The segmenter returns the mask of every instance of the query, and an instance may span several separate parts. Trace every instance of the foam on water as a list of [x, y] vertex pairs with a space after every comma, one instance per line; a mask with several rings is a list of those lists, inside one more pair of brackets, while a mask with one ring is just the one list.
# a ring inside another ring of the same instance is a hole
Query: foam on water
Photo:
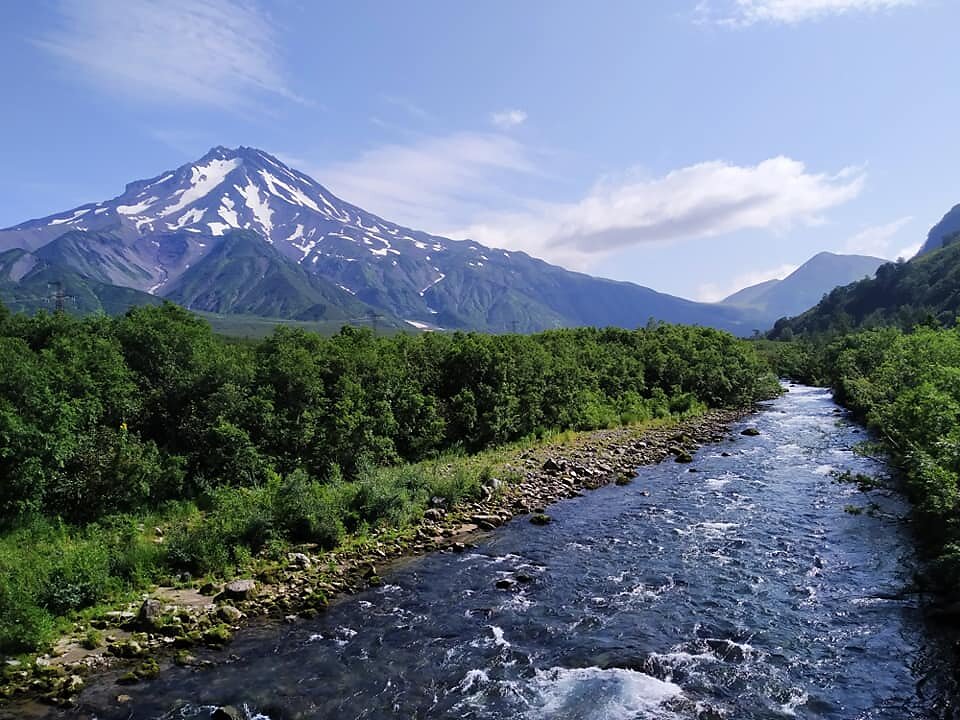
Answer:
[[595, 718], [599, 720], [627, 720], [673, 718], [678, 717], [664, 706], [665, 702], [681, 695], [682, 689], [677, 685], [637, 671], [618, 668], [602, 669], [598, 667], [574, 668], [553, 667], [547, 670], [538, 670], [529, 686], [536, 697], [525, 717], [540, 719], [570, 720], [582, 718]]

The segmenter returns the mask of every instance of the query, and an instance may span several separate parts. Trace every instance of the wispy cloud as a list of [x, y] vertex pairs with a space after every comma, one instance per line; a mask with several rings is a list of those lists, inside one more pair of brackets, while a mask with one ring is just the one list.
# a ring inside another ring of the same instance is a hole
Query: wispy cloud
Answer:
[[792, 24], [845, 14], [886, 11], [906, 6], [914, 5], [921, 0], [701, 0], [696, 7], [695, 16], [699, 22], [737, 27], [749, 26], [759, 23]]
[[786, 157], [774, 157], [750, 166], [718, 161], [701, 162], [654, 177], [636, 170], [600, 179], [580, 197], [566, 203], [536, 199], [521, 190], [548, 176], [544, 168], [556, 154], [534, 148], [503, 132], [461, 132], [437, 136], [419, 136], [410, 140], [377, 146], [348, 161], [323, 166], [295, 163], [344, 199], [401, 224], [456, 239], [471, 239], [494, 247], [526, 251], [550, 261], [585, 271], [611, 253], [645, 244], [719, 237], [742, 231], [758, 230], [777, 233], [824, 223], [826, 212], [857, 197], [865, 184], [865, 169], [853, 166], [834, 172], [811, 172], [802, 162]]
[[277, 27], [257, 5], [237, 0], [123, 0], [59, 0], [55, 27], [35, 41], [39, 46], [70, 63], [75, 72], [120, 95], [162, 103], [177, 101], [200, 105], [231, 108], [254, 105], [253, 98], [271, 96], [301, 101], [288, 85], [281, 67]]
[[381, 100], [386, 104], [402, 110], [411, 117], [421, 121], [431, 121], [435, 120], [434, 115], [413, 101], [405, 97], [390, 95], [381, 95]]
[[626, 176], [602, 180], [578, 201], [567, 203], [541, 203], [521, 212], [494, 214], [456, 231], [454, 237], [468, 237], [489, 245], [530, 251], [553, 260], [586, 268], [598, 256], [644, 243], [716, 237], [744, 230], [786, 231], [795, 226], [812, 226], [824, 222], [823, 213], [858, 196], [866, 178], [862, 168], [847, 168], [833, 174], [809, 172], [803, 163], [786, 157], [775, 157], [751, 166], [740, 166], [721, 161], [706, 162], [675, 170], [657, 178]]
[[794, 272], [799, 266], [794, 264], [783, 264], [776, 267], [751, 271], [739, 274], [725, 283], [706, 283], [699, 286], [696, 295], [696, 299], [705, 302], [717, 302], [740, 290], [769, 280], [782, 279]]
[[846, 252], [862, 254], [894, 259], [898, 256], [891, 254], [894, 237], [913, 220], [913, 216], [906, 216], [888, 223], [865, 228], [846, 241], [845, 248]]
[[510, 176], [538, 173], [533, 152], [517, 141], [501, 133], [461, 132], [438, 136], [420, 136], [409, 142], [380, 145], [365, 152], [353, 160], [317, 168], [306, 168], [340, 197], [387, 218], [422, 230], [435, 231], [458, 224], [492, 207], [501, 207], [511, 202], [502, 182]]
[[491, 122], [497, 127], [504, 130], [521, 125], [527, 120], [528, 116], [525, 111], [518, 109], [506, 109], [501, 111], [492, 113], [490, 117]]

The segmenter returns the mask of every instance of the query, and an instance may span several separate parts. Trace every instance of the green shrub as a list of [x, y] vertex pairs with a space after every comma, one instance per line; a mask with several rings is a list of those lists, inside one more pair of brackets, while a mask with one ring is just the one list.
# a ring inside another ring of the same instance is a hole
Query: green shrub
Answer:
[[457, 466], [453, 473], [436, 473], [427, 481], [425, 494], [428, 498], [439, 497], [449, 506], [453, 506], [462, 502], [479, 496], [482, 482], [490, 477], [489, 467], [482, 468], [479, 472], [462, 466]]
[[339, 545], [345, 531], [343, 518], [345, 511], [343, 493], [338, 482], [328, 485], [323, 485], [313, 479], [303, 470], [296, 470], [286, 477], [276, 490], [274, 497], [274, 523], [283, 529], [290, 540], [316, 543], [325, 549], [331, 549]]

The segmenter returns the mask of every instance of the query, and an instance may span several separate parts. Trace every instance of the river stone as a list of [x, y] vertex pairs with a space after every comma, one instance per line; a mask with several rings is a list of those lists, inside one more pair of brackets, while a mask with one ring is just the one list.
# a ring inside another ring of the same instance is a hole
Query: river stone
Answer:
[[159, 620], [162, 614], [162, 606], [159, 600], [153, 598], [149, 598], [144, 601], [139, 610], [137, 617], [137, 622], [141, 625], [150, 627], [156, 624]]
[[505, 590], [509, 590], [513, 588], [515, 584], [515, 581], [505, 578], [496, 581], [495, 586], [498, 589]]
[[680, 463], [689, 463], [693, 461], [693, 458], [691, 454], [685, 451], [681, 451], [675, 455], [675, 462]]
[[760, 431], [754, 427], [749, 427], [745, 429], [739, 433], [744, 436], [756, 436], [760, 435]]
[[311, 562], [309, 558], [306, 554], [299, 552], [295, 552], [293, 553], [289, 553], [287, 557], [290, 562], [301, 568], [307, 568], [311, 567]]
[[220, 618], [226, 622], [235, 623], [242, 619], [243, 613], [238, 609], [230, 605], [223, 605], [218, 609], [217, 613]]
[[565, 467], [565, 463], [558, 462], [558, 461], [552, 458], [548, 458], [542, 465], [542, 470], [550, 473], [554, 473], [562, 471]]
[[238, 709], [233, 706], [222, 706], [213, 711], [211, 715], [211, 720], [243, 720], [243, 715]]
[[552, 521], [549, 515], [542, 513], [537, 513], [530, 517], [530, 522], [535, 525], [545, 525]]
[[424, 512], [423, 516], [425, 520], [434, 522], [439, 521], [444, 517], [444, 511], [438, 508], [430, 508]]
[[471, 522], [475, 524], [484, 530], [491, 530], [499, 526], [502, 522], [500, 517], [496, 515], [486, 514], [479, 514], [471, 517]]
[[257, 587], [255, 581], [251, 579], [233, 580], [226, 584], [221, 595], [226, 598], [237, 600], [247, 600], [253, 598], [256, 594]]

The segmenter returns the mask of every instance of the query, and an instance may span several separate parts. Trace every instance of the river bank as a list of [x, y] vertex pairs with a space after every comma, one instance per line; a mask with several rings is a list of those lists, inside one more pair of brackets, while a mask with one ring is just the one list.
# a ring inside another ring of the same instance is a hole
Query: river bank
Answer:
[[[611, 483], [628, 483], [637, 467], [670, 459], [686, 463], [699, 445], [722, 440], [728, 425], [744, 415], [745, 411], [720, 410], [675, 423], [626, 427], [582, 433], [566, 433], [546, 443], [497, 450], [478, 499], [450, 508], [431, 506], [420, 520], [403, 529], [382, 528], [362, 537], [349, 538], [335, 551], [321, 552], [310, 546], [292, 547], [283, 562], [255, 562], [243, 577], [224, 583], [196, 580], [173, 587], [158, 587], [136, 602], [107, 612], [87, 625], [78, 623], [75, 634], [60, 640], [50, 654], [37, 657], [35, 664], [8, 662], [1, 691], [3, 697], [31, 697], [68, 708], [90, 677], [109, 671], [124, 685], [153, 677], [170, 665], [210, 664], [216, 660], [198, 661], [190, 649], [204, 646], [225, 647], [235, 632], [256, 617], [291, 623], [313, 617], [335, 599], [378, 583], [381, 571], [405, 558], [435, 551], [464, 551], [476, 537], [518, 516], [529, 515], [533, 523], [549, 523], [545, 510], [553, 503]], [[489, 458], [463, 458], [472, 464]], [[453, 473], [455, 462], [445, 468]]]

